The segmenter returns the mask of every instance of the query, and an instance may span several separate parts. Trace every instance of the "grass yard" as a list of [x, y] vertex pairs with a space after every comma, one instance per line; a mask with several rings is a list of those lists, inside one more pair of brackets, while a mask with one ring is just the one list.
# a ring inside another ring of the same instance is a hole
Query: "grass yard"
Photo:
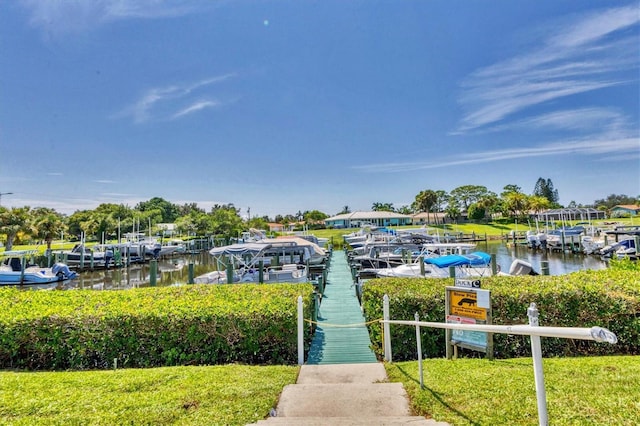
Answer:
[[[390, 382], [402, 382], [409, 395], [413, 409], [419, 415], [431, 416], [438, 421], [445, 421], [455, 425], [538, 425], [538, 417], [535, 386], [532, 362], [529, 358], [488, 361], [484, 359], [430, 359], [423, 361], [424, 389], [420, 389], [419, 382], [420, 378], [417, 361], [393, 363], [386, 366]], [[617, 356], [612, 357], [564, 358], [547, 358], [543, 360], [549, 425], [637, 425], [640, 418], [640, 356]]]
[[19, 425], [165, 425], [244, 425], [265, 418], [275, 405], [284, 385], [295, 383], [299, 369], [291, 366], [254, 366], [228, 365], [204, 367], [173, 367], [149, 369], [123, 369], [107, 371], [61, 372], [0, 372], [0, 424]]

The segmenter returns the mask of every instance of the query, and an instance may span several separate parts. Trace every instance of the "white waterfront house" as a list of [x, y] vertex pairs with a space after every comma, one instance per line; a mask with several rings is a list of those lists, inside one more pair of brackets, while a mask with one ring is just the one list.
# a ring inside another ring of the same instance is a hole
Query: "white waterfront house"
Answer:
[[388, 211], [373, 211], [367, 212], [357, 211], [348, 213], [341, 214], [325, 219], [324, 222], [327, 227], [340, 228], [357, 228], [368, 225], [377, 226], [403, 226], [412, 224], [412, 216]]

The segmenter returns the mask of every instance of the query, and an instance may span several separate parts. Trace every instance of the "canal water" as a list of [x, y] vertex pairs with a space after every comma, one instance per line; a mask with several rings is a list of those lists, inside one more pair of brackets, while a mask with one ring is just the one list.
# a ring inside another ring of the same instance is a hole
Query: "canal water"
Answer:
[[559, 251], [545, 251], [529, 249], [526, 244], [506, 244], [501, 241], [478, 242], [477, 249], [491, 254], [495, 254], [497, 263], [503, 272], [508, 272], [512, 262], [516, 259], [524, 260], [532, 265], [534, 271], [541, 273], [543, 260], [548, 262], [549, 270], [549, 275], [561, 275], [586, 269], [595, 270], [605, 269], [609, 266], [606, 261], [602, 260], [599, 256]]
[[[608, 264], [597, 256], [590, 256], [565, 252], [546, 252], [530, 250], [526, 245], [516, 244], [506, 244], [502, 241], [494, 242], [478, 242], [477, 250], [496, 255], [496, 261], [502, 271], [508, 272], [512, 262], [517, 258], [530, 263], [536, 272], [541, 273], [543, 260], [548, 262], [550, 275], [561, 275], [585, 269], [597, 270], [606, 268]], [[127, 268], [115, 268], [81, 272], [76, 279], [55, 284], [47, 288], [71, 289], [116, 290], [150, 286], [151, 265], [147, 264], [134, 264]], [[215, 270], [216, 266], [211, 255], [206, 251], [196, 254], [187, 254], [158, 260], [157, 286], [166, 286], [183, 285], [188, 282], [189, 274], [189, 264], [194, 264], [194, 277]]]

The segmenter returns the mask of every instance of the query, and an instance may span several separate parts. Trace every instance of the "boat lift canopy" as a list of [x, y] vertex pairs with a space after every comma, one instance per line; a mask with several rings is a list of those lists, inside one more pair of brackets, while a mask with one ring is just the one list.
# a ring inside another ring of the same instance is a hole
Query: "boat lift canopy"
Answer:
[[491, 260], [491, 256], [484, 252], [477, 251], [466, 255], [456, 254], [441, 256], [440, 257], [426, 258], [424, 263], [432, 264], [440, 268], [446, 268], [452, 266], [484, 266], [489, 264]]

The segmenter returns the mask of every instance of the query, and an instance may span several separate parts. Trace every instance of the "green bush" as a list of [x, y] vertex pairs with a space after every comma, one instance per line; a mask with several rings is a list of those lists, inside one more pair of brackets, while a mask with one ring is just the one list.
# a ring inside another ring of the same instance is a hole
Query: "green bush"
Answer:
[[[541, 326], [581, 327], [602, 326], [617, 334], [618, 343], [614, 345], [587, 341], [552, 338], [542, 338], [542, 347], [544, 356], [589, 355], [640, 355], [640, 278], [636, 271], [622, 270], [588, 270], [560, 276], [523, 276], [517, 277], [495, 276], [482, 279], [482, 287], [491, 291], [493, 324], [528, 324], [527, 309], [532, 302], [536, 303], [540, 314], [539, 321]], [[443, 322], [445, 318], [445, 287], [453, 285], [453, 279], [440, 279], [390, 278], [372, 280], [365, 283], [362, 298], [363, 308], [367, 321], [382, 318], [383, 295], [388, 294], [390, 299], [390, 315], [392, 320], [413, 320], [416, 312], [420, 315], [420, 321]], [[393, 360], [416, 360], [415, 327], [391, 325]], [[497, 358], [510, 358], [530, 355], [529, 337], [501, 334], [494, 334], [494, 353]], [[422, 328], [422, 349], [425, 357], [441, 357], [445, 355], [445, 330]], [[373, 323], [369, 328], [374, 349], [379, 356], [384, 355], [380, 323]], [[478, 352], [464, 351], [471, 356], [481, 356]]]
[[[36, 370], [85, 369], [111, 368], [115, 358], [120, 367], [149, 367], [183, 365], [208, 365], [232, 363], [259, 364], [289, 364], [297, 362], [297, 296], [303, 295], [305, 318], [311, 318], [313, 286], [309, 284], [248, 285], [196, 285], [160, 288], [146, 288], [118, 291], [21, 291], [14, 288], [0, 289], [0, 367]], [[307, 349], [312, 337], [308, 334], [305, 338]]]

